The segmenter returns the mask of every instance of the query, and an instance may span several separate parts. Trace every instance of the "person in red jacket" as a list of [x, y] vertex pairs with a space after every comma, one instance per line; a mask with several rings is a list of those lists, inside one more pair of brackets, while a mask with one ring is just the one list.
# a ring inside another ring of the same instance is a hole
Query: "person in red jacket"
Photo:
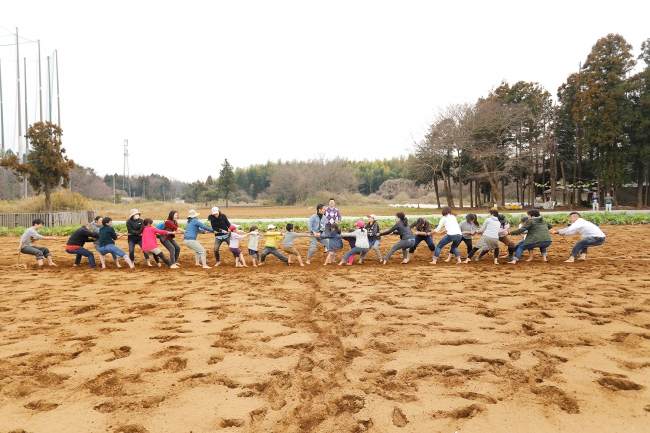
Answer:
[[[140, 231], [140, 236], [142, 236], [142, 252], [149, 253], [162, 260], [165, 264], [171, 268], [179, 268], [175, 263], [173, 264], [166, 258], [161, 250], [158, 246], [156, 235], [164, 235], [166, 236], [170, 233], [176, 233], [158, 229], [152, 226], [153, 220], [149, 218], [144, 218], [143, 225]], [[162, 266], [159, 262], [158, 266]]]
[[167, 219], [164, 223], [163, 229], [170, 233], [166, 236], [160, 236], [161, 243], [170, 252], [170, 262], [179, 266], [180, 266], [179, 262], [181, 247], [175, 240], [175, 235], [171, 233], [184, 233], [184, 230], [178, 227], [178, 221], [179, 215], [176, 210], [171, 210]]

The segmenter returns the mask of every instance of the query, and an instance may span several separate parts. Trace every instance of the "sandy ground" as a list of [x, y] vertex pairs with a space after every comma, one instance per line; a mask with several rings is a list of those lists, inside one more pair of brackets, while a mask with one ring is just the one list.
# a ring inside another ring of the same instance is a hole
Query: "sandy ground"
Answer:
[[[181, 270], [146, 268], [139, 252], [137, 269], [116, 269], [111, 261], [106, 271], [72, 267], [73, 256], [63, 253], [64, 240], [48, 242], [60, 267], [37, 270], [32, 257], [22, 257], [29, 270], [14, 270], [18, 237], [0, 238], [0, 432], [203, 432], [222, 431], [261, 432], [650, 432], [650, 252], [632, 250], [650, 231], [648, 226], [605, 227], [609, 242], [593, 250], [586, 263], [564, 264], [571, 247], [558, 236], [549, 251], [550, 263], [535, 262], [495, 266], [488, 260], [461, 266], [443, 262], [429, 266], [430, 255], [422, 243], [410, 264], [401, 266], [398, 255], [382, 267], [371, 252], [362, 266], [321, 266], [325, 256], [320, 249], [309, 267], [286, 266], [270, 255], [264, 268], [237, 269], [224, 247], [221, 267], [208, 270], [196, 268], [187, 249], [183, 249]], [[295, 245], [306, 254], [308, 241], [299, 238]], [[394, 238], [383, 239], [382, 252], [395, 242]], [[211, 247], [208, 234], [200, 240]]]

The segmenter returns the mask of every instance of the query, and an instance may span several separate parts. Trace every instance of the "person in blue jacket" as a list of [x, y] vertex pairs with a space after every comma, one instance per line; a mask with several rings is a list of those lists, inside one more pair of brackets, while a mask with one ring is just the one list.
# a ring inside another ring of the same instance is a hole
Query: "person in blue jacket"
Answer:
[[184, 244], [189, 248], [195, 252], [195, 259], [198, 266], [198, 258], [200, 257], [203, 269], [210, 268], [206, 263], [206, 249], [196, 240], [200, 229], [210, 232], [214, 232], [212, 228], [200, 222], [197, 218], [199, 214], [194, 209], [190, 209], [188, 216], [188, 222], [184, 236]]
[[317, 212], [308, 219], [308, 229], [310, 236], [310, 246], [307, 257], [306, 264], [310, 264], [311, 257], [317, 250], [317, 242], [320, 242], [325, 248], [326, 253], [329, 248], [329, 239], [320, 236], [325, 232], [326, 223], [327, 221], [325, 215], [325, 208], [324, 204], [317, 204]]

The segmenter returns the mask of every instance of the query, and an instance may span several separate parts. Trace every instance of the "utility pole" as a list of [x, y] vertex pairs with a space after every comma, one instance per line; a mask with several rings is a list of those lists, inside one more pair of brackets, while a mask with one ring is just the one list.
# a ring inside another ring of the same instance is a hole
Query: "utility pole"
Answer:
[[42, 122], [43, 121], [42, 90], [42, 86], [41, 67], [41, 63], [40, 44], [40, 40], [38, 40], [38, 62], [39, 84], [39, 98], [40, 116], [39, 120]]
[[58, 50], [55, 50], [56, 60], [55, 68], [56, 70], [56, 75], [57, 97], [57, 118], [58, 126], [61, 127], [60, 108], [59, 86], [59, 82], [58, 63]]
[[116, 193], [115, 180], [116, 176], [114, 173], [113, 178], [113, 185], [114, 205], [116, 202]]
[[124, 153], [123, 180], [123, 189], [126, 190], [126, 186], [127, 178], [128, 176], [128, 192], [130, 197], [131, 195], [131, 187], [129, 171], [128, 154], [128, 139], [124, 139]]
[[[24, 58], [24, 84], [25, 112], [25, 130], [27, 133], [28, 129], [28, 108], [27, 87], [26, 62], [26, 58]], [[28, 139], [25, 135], [25, 158], [26, 158], [28, 151]]]
[[[26, 66], [27, 66], [26, 62], [26, 58], [24, 58], [24, 86], [25, 108], [25, 132], [28, 133], [28, 110], [27, 87], [27, 77], [26, 73], [27, 71]], [[25, 144], [24, 163], [27, 159], [29, 141], [25, 133]], [[23, 181], [24, 198], [27, 198], [28, 189], [27, 186], [27, 178], [25, 177]]]
[[16, 39], [17, 61], [17, 85], [18, 119], [18, 131], [19, 153], [18, 157], [20, 162], [23, 163], [23, 153], [21, 137], [22, 135], [22, 123], [21, 114], [20, 91], [20, 74], [19, 51], [19, 47], [18, 30], [16, 27]]
[[0, 126], [1, 144], [1, 148], [0, 157], [4, 157], [5, 148], [4, 127], [3, 104], [2, 89], [1, 66], [1, 61], [0, 63]]
[[49, 117], [48, 119], [51, 123], [52, 119], [52, 89], [50, 66], [50, 56], [47, 56], [48, 74], [48, 97], [49, 113]]

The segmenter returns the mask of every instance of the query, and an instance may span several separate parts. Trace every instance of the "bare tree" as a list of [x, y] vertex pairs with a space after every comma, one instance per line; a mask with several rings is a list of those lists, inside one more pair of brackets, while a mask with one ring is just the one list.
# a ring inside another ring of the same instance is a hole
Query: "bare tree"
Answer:
[[357, 180], [354, 175], [354, 170], [346, 159], [338, 158], [329, 161], [321, 157], [307, 162], [297, 161], [286, 162], [275, 167], [270, 177], [270, 186], [267, 191], [281, 201], [287, 203], [294, 203], [304, 200], [320, 191], [325, 191], [336, 193], [352, 190], [357, 184]]
[[503, 204], [504, 198], [498, 187], [499, 181], [503, 182], [508, 170], [512, 167], [514, 154], [513, 145], [517, 129], [528, 117], [528, 109], [520, 104], [504, 104], [495, 98], [491, 98], [480, 102], [475, 106], [467, 120], [467, 126], [471, 141], [471, 145], [468, 150], [470, 156], [482, 170], [483, 178], [489, 182], [496, 201]]
[[90, 199], [99, 200], [112, 199], [113, 195], [113, 190], [104, 182], [102, 178], [95, 173], [94, 169], [77, 165], [70, 172], [70, 183], [71, 191], [78, 193], [83, 196]]
[[389, 200], [401, 193], [406, 193], [409, 197], [413, 197], [417, 191], [416, 185], [414, 180], [400, 178], [398, 179], [392, 179], [384, 181], [379, 188], [377, 194]]

